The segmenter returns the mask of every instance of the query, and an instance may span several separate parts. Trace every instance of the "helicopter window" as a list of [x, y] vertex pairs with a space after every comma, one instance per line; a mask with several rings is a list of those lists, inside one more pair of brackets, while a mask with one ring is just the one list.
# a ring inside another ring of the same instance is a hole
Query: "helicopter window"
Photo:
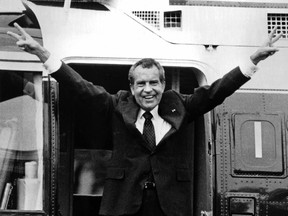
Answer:
[[33, 22], [30, 18], [30, 17], [25, 14], [21, 14], [21, 15], [16, 18], [17, 19], [12, 20], [9, 24], [9, 26], [13, 27], [13, 23], [15, 23], [15, 22], [19, 24], [22, 28], [34, 28], [38, 29], [40, 28], [38, 22]]
[[[0, 211], [5, 210], [43, 210], [43, 199], [44, 195], [43, 190], [45, 188], [40, 186], [45, 184], [44, 177], [45, 167], [43, 161], [44, 161], [43, 138], [43, 127], [41, 127], [43, 120], [42, 112], [43, 108], [42, 87], [42, 79], [41, 72], [37, 73], [33, 72], [13, 71], [0, 70], [0, 162], [1, 166], [0, 175], [0, 198], [1, 202]], [[30, 178], [35, 184], [30, 192], [27, 191], [27, 187], [31, 187], [31, 183]]]

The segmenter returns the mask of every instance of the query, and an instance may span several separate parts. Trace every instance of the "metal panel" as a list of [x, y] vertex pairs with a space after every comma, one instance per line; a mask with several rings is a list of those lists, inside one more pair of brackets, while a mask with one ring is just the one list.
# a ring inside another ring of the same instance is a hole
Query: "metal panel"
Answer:
[[[249, 215], [270, 216], [279, 215], [284, 216], [288, 215], [288, 191], [287, 187], [288, 183], [287, 168], [287, 139], [288, 91], [250, 90], [240, 90], [228, 98], [220, 106], [216, 107], [214, 114], [215, 158], [215, 192], [214, 215], [228, 216]], [[258, 194], [257, 197], [250, 194]], [[242, 204], [243, 209], [239, 208]]]
[[232, 125], [234, 125], [232, 133], [234, 137], [234, 144], [232, 147], [232, 159], [234, 159], [233, 168], [234, 173], [252, 172], [260, 174], [272, 172], [273, 173], [283, 173], [283, 152], [282, 123], [283, 121], [280, 114], [254, 113], [232, 113]]
[[229, 210], [229, 215], [233, 216], [242, 215], [247, 215], [254, 216], [259, 214], [259, 194], [255, 193], [227, 193], [226, 196], [228, 202]]

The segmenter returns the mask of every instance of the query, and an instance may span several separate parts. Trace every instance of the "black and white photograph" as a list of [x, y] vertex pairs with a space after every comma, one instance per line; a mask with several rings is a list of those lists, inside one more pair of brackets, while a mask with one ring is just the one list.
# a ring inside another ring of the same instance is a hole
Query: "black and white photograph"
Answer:
[[288, 0], [24, 0], [0, 0], [0, 216], [15, 216], [288, 216]]

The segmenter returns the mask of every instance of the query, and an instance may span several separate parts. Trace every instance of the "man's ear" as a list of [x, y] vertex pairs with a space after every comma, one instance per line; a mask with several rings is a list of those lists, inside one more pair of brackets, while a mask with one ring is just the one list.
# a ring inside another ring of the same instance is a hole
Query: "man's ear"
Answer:
[[162, 84], [163, 86], [163, 93], [165, 91], [166, 83], [164, 80]]
[[130, 84], [130, 89], [133, 96], [135, 95], [134, 91], [133, 84]]

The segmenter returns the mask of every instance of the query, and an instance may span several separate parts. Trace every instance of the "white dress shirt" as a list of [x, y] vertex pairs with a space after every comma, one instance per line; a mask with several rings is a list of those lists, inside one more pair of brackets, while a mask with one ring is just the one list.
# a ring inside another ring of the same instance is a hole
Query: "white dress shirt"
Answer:
[[[153, 124], [155, 132], [156, 145], [158, 144], [165, 135], [171, 128], [172, 126], [162, 118], [159, 116], [158, 111], [158, 106], [157, 106], [152, 110], [150, 112], [152, 115], [153, 116], [151, 120]], [[146, 112], [142, 109], [140, 109], [137, 119], [135, 123], [136, 128], [140, 131], [141, 134], [143, 134], [143, 131], [145, 119], [143, 115]]]

